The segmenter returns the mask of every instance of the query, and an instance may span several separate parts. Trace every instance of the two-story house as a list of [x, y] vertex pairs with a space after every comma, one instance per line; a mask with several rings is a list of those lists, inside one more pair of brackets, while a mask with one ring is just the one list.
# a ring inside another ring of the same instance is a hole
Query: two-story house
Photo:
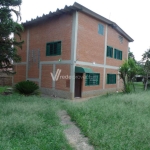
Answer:
[[[128, 56], [128, 46], [129, 42], [133, 42], [133, 39], [127, 34], [115, 23], [107, 19], [83, 6], [75, 2], [73, 6], [66, 6], [65, 8], [52, 13], [47, 14], [27, 22], [23, 23], [25, 29], [22, 34], [22, 38], [25, 42], [23, 46], [23, 49], [18, 51], [22, 58], [22, 62], [15, 65], [15, 69], [17, 73], [14, 77], [13, 82], [14, 84], [23, 80], [30, 80], [35, 82], [39, 85], [42, 92], [49, 95], [55, 95], [59, 97], [74, 99], [74, 97], [88, 97], [112, 91], [119, 91], [123, 86], [118, 74], [118, 68]], [[52, 79], [56, 76], [55, 80]]]

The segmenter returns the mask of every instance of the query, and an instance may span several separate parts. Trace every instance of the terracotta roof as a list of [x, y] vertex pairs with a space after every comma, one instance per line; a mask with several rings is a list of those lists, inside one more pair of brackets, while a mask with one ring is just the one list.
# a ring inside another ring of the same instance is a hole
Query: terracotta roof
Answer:
[[58, 9], [54, 12], [49, 12], [51, 13], [44, 15], [43, 13], [43, 16], [35, 18], [36, 19], [32, 19], [29, 21], [27, 21], [21, 24], [24, 24], [22, 25], [26, 27], [33, 24], [37, 24], [38, 23], [49, 19], [60, 15], [63, 14], [76, 11], [80, 11], [97, 19], [111, 26], [117, 31], [130, 42], [131, 42], [135, 41], [126, 33], [114, 22], [94, 12], [87, 8], [82, 5], [78, 4], [80, 3], [75, 2], [72, 6], [65, 6], [64, 9]]

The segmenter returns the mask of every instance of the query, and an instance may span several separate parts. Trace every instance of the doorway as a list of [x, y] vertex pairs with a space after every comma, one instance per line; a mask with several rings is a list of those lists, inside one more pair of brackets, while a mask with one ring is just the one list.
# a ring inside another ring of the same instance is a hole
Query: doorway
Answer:
[[82, 78], [83, 74], [81, 73], [75, 73], [75, 97], [81, 97], [81, 92], [82, 82]]

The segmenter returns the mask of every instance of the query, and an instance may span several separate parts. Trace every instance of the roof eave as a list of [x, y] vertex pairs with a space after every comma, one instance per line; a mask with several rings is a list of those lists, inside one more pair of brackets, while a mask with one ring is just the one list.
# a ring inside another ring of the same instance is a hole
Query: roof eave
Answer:
[[134, 40], [127, 34], [115, 23], [110, 20], [105, 18], [102, 16], [98, 14], [83, 6], [76, 2], [75, 2], [73, 6], [77, 8], [83, 12], [99, 20], [100, 20], [105, 23], [111, 26], [113, 26], [116, 31], [117, 31], [126, 38], [129, 42], [133, 42]]

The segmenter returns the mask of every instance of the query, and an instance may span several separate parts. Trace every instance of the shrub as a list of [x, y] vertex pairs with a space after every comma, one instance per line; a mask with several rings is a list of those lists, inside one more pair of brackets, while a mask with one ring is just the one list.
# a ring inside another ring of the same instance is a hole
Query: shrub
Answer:
[[16, 84], [15, 86], [15, 90], [21, 94], [28, 95], [39, 95], [40, 94], [39, 90], [39, 86], [35, 83], [31, 81], [27, 81], [29, 80], [25, 81], [22, 81]]

